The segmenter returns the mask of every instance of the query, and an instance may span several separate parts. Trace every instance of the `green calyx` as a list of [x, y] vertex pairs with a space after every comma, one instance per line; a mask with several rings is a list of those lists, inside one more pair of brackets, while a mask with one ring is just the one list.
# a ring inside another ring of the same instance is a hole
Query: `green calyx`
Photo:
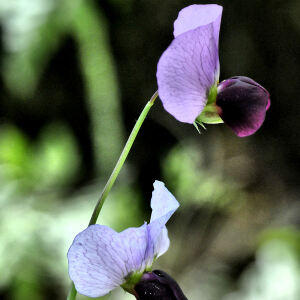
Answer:
[[215, 104], [217, 95], [217, 84], [214, 84], [210, 89], [208, 95], [208, 100], [206, 105]]
[[206, 105], [206, 106], [196, 120], [196, 123], [202, 124], [217, 124], [224, 123], [220, 116], [219, 117], [217, 106], [214, 104], [210, 104], [212, 105]]
[[146, 267], [144, 271], [145, 272], [133, 272], [126, 277], [126, 281], [121, 286], [123, 289], [129, 293], [134, 294], [134, 288], [140, 281], [144, 273], [151, 272], [152, 270], [152, 264], [147, 266]]
[[213, 85], [209, 91], [208, 96], [208, 100], [206, 105], [200, 115], [196, 118], [195, 122], [199, 124], [203, 127], [205, 126], [202, 124], [218, 124], [223, 123], [223, 121], [220, 117], [218, 111], [219, 110], [216, 104], [217, 90], [217, 84]]
[[134, 294], [134, 288], [137, 283], [139, 283], [143, 274], [144, 273], [137, 272], [133, 272], [135, 273], [130, 274], [126, 279], [125, 283], [124, 283], [120, 286], [126, 291], [132, 294]]

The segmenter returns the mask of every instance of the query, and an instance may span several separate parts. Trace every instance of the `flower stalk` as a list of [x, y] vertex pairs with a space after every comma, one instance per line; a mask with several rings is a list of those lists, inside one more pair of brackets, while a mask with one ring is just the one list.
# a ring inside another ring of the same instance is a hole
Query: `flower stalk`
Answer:
[[138, 133], [151, 107], [153, 106], [154, 102], [158, 95], [158, 92], [155, 92], [144, 108], [137, 121], [126, 143], [117, 163], [101, 194], [97, 203], [94, 209], [92, 216], [88, 225], [92, 225], [96, 223], [99, 214], [106, 199], [125, 161], [128, 155]]
[[[125, 161], [129, 153], [137, 135], [150, 109], [153, 105], [155, 101], [158, 96], [158, 91], [156, 91], [151, 98], [147, 103], [135, 124], [119, 158], [105, 186], [97, 202], [90, 220], [88, 226], [96, 224], [99, 214], [106, 199], [115, 181], [118, 176]], [[67, 297], [67, 300], [75, 300], [77, 292], [73, 282]]]

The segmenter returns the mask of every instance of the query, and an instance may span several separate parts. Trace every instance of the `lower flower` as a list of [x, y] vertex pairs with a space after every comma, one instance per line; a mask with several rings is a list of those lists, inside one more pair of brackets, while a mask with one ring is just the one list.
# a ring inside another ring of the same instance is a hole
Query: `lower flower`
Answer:
[[[166, 252], [169, 246], [169, 240], [166, 226], [165, 225], [169, 219], [179, 206], [179, 204], [172, 194], [170, 193], [162, 182], [155, 181], [152, 195], [151, 204], [152, 212], [149, 224], [146, 223], [137, 228], [129, 228], [119, 233], [108, 227], [103, 225], [94, 225], [90, 226], [76, 236], [68, 252], [69, 272], [70, 278], [74, 282], [76, 290], [82, 294], [91, 297], [97, 297], [106, 295], [115, 288], [120, 286], [137, 297], [141, 291], [140, 286], [149, 276], [154, 260]], [[184, 298], [160, 298], [163, 299], [186, 299]], [[151, 299], [141, 296], [137, 299]], [[166, 284], [161, 284], [162, 289]]]

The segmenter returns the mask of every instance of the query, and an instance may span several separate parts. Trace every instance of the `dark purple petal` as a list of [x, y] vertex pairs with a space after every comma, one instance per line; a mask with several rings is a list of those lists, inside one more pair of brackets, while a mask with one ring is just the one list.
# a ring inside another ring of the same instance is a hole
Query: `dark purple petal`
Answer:
[[145, 273], [142, 277], [141, 281], [135, 286], [135, 290], [137, 299], [142, 300], [187, 300], [181, 289], [175, 280], [170, 276], [166, 273], [160, 270], [155, 270], [149, 273]]
[[221, 82], [218, 88], [218, 92], [216, 102], [217, 106], [220, 108], [219, 115], [227, 125], [231, 127], [236, 134], [240, 137], [248, 136], [256, 132], [261, 126], [265, 118], [266, 111], [270, 106], [270, 96], [267, 90], [250, 78], [242, 76], [237, 76]]
[[192, 5], [182, 10], [174, 24], [174, 32], [175, 38], [171, 44], [163, 54], [158, 62], [157, 73], [158, 89], [159, 95], [165, 109], [177, 119], [182, 122], [193, 123], [205, 106], [210, 88], [218, 81], [219, 75], [219, 68], [218, 45], [219, 33], [222, 10], [222, 6], [212, 5]]

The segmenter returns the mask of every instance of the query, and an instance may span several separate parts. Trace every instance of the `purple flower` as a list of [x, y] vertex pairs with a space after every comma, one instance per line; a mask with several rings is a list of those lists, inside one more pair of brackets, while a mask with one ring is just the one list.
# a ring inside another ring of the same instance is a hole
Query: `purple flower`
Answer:
[[[164, 107], [172, 115], [181, 122], [206, 124], [227, 123], [239, 137], [252, 134], [261, 126], [264, 120], [266, 111], [270, 104], [269, 94], [264, 88], [254, 81], [248, 78], [248, 84], [246, 84], [245, 77], [241, 77], [238, 89], [230, 88], [230, 92], [226, 92], [227, 81], [223, 82], [218, 87], [220, 69], [219, 65], [218, 46], [222, 9], [219, 5], [213, 4], [209, 5], [191, 5], [181, 10], [174, 24], [174, 39], [171, 44], [162, 55], [158, 63], [157, 71], [158, 91]], [[221, 100], [226, 93], [226, 101]], [[230, 83], [236, 78], [231, 78]], [[238, 95], [234, 94], [238, 90]], [[223, 96], [219, 95], [222, 91]]]
[[140, 280], [144, 272], [150, 271], [154, 260], [158, 257], [166, 252], [169, 246], [169, 240], [165, 224], [179, 206], [179, 204], [172, 194], [169, 192], [162, 182], [155, 181], [152, 195], [151, 204], [152, 211], [150, 223], [137, 228], [129, 228], [119, 233], [108, 227], [103, 225], [92, 225], [77, 235], [74, 240], [68, 252], [69, 270], [70, 277], [74, 283], [77, 291], [82, 294], [91, 297], [97, 297], [105, 295], [115, 288], [121, 286], [130, 293], [134, 293], [134, 287]]

